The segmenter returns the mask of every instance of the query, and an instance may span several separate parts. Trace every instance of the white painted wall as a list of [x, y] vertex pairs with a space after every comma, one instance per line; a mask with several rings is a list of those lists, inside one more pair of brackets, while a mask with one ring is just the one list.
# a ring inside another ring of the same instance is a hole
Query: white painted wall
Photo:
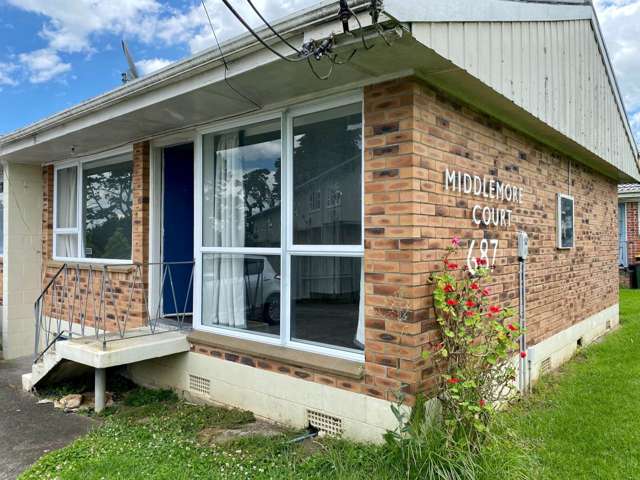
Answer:
[[33, 354], [35, 329], [33, 304], [41, 290], [42, 206], [42, 168], [38, 166], [7, 163], [4, 167], [4, 197], [5, 203], [4, 232], [3, 304], [2, 311], [2, 356], [7, 359]]

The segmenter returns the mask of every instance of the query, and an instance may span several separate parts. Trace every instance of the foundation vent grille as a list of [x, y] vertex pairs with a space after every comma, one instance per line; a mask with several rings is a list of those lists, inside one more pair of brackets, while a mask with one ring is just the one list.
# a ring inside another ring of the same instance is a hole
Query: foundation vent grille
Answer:
[[210, 380], [207, 378], [191, 374], [188, 374], [188, 387], [191, 392], [203, 395], [210, 395]]
[[552, 358], [548, 357], [542, 361], [540, 368], [540, 374], [542, 375], [547, 373], [551, 371], [551, 359]]
[[611, 330], [611, 320], [607, 320], [606, 323], [606, 330]]
[[315, 410], [307, 410], [307, 416], [309, 425], [316, 428], [321, 432], [325, 432], [327, 435], [339, 437], [343, 434], [343, 425], [341, 419]]

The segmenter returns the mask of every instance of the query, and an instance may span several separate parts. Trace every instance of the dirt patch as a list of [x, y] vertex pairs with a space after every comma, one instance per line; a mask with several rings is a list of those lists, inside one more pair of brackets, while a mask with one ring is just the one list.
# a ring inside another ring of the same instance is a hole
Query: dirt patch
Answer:
[[279, 436], [285, 433], [284, 429], [274, 424], [260, 420], [232, 428], [209, 427], [202, 430], [198, 435], [198, 441], [203, 445], [221, 445], [236, 440], [248, 437], [263, 437], [267, 438]]

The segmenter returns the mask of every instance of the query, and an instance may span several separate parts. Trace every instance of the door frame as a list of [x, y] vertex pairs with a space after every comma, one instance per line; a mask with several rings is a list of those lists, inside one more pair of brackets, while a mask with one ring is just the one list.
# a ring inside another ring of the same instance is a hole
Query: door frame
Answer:
[[[163, 211], [164, 189], [163, 184], [164, 162], [164, 148], [190, 143], [194, 144], [194, 188], [196, 184], [196, 142], [197, 136], [192, 132], [187, 132], [178, 136], [174, 136], [153, 140], [150, 145], [149, 208], [149, 263], [160, 263], [163, 259], [162, 247], [163, 243]], [[155, 311], [155, 307], [159, 306], [162, 313], [162, 300], [159, 287], [160, 277], [160, 269], [148, 268], [148, 307], [151, 311]], [[194, 191], [194, 223], [196, 220], [195, 191]], [[191, 288], [195, 298], [194, 283]]]

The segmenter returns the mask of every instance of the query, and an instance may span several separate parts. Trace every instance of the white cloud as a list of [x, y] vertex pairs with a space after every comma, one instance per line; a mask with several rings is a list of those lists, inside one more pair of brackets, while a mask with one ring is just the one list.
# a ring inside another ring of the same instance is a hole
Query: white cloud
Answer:
[[640, 140], [640, 4], [640, 0], [595, 0], [594, 5], [597, 11], [607, 46], [620, 86], [625, 103], [629, 113], [636, 112], [631, 118], [636, 137]]
[[[157, 20], [155, 36], [167, 44], [173, 44], [180, 43], [188, 45], [191, 52], [194, 53], [215, 45], [215, 41], [209, 24], [201, 3], [198, 1], [189, 8], [183, 11], [173, 10], [170, 15], [162, 16]], [[206, 0], [208, 12], [217, 36], [220, 41], [236, 36], [246, 31], [244, 27], [232, 14], [221, 1]], [[270, 21], [289, 15], [300, 9], [308, 7], [318, 2], [318, 0], [254, 0], [253, 3], [265, 18]], [[249, 23], [253, 27], [259, 27], [262, 23], [260, 19], [246, 2], [236, 1], [231, 4]]]
[[3, 85], [14, 86], [18, 84], [13, 75], [19, 67], [12, 63], [6, 63], [0, 62], [0, 86]]
[[[48, 43], [45, 48], [20, 55], [21, 62], [29, 68], [31, 81], [37, 83], [47, 81], [70, 70], [70, 64], [62, 61], [60, 54], [87, 53], [109, 48], [109, 43], [99, 44], [106, 34], [137, 40], [145, 44], [159, 43], [168, 46], [184, 45], [193, 53], [215, 45], [215, 41], [200, 1], [193, 0], [180, 9], [168, 6], [157, 0], [6, 0], [7, 3], [17, 8], [43, 16], [45, 21], [39, 35]], [[219, 41], [245, 32], [244, 28], [219, 0], [205, 0]], [[319, 0], [253, 0], [256, 6], [269, 21], [279, 18], [315, 3]], [[233, 5], [255, 27], [262, 23], [245, 1], [233, 0]], [[158, 68], [164, 60], [156, 58], [140, 62], [140, 68], [146, 73]]]
[[141, 75], [146, 75], [161, 69], [174, 62], [171, 60], [159, 58], [153, 58], [151, 59], [146, 59], [138, 61], [135, 64]]
[[41, 49], [26, 53], [20, 54], [18, 57], [21, 63], [26, 69], [31, 83], [43, 83], [48, 81], [59, 75], [67, 72], [71, 70], [71, 64], [63, 62], [59, 55], [55, 51], [48, 49]]
[[23, 10], [41, 15], [47, 18], [40, 35], [47, 40], [50, 48], [59, 52], [65, 52], [72, 53], [92, 50], [92, 36], [102, 33], [109, 33], [132, 36], [143, 38], [148, 38], [149, 19], [153, 22], [154, 16], [163, 9], [156, 0], [111, 0], [107, 1], [85, 0], [7, 0], [8, 3]]

